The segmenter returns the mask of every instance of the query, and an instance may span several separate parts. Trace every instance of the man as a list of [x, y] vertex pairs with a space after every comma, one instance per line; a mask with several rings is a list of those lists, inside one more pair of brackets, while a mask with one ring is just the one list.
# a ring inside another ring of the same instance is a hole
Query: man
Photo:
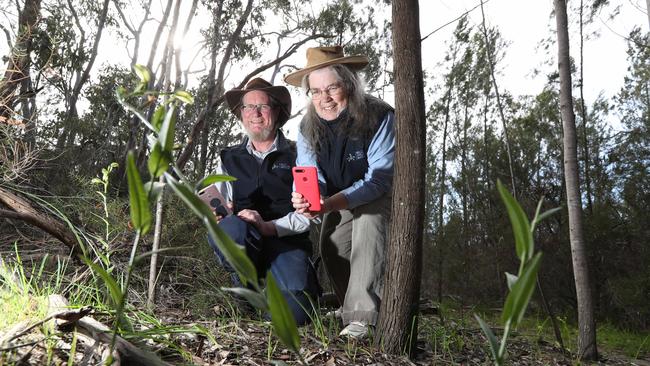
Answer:
[[[291, 200], [293, 179], [291, 169], [295, 165], [296, 155], [295, 144], [287, 140], [279, 129], [289, 119], [291, 108], [291, 95], [284, 86], [274, 86], [259, 77], [250, 81], [244, 89], [232, 89], [224, 95], [229, 108], [240, 120], [247, 136], [241, 144], [225, 148], [220, 154], [221, 163], [217, 173], [235, 176], [237, 181], [217, 183], [217, 188], [227, 201], [231, 202], [232, 214], [221, 219], [219, 225], [233, 240], [246, 249], [246, 253], [256, 266], [259, 274], [263, 277], [270, 268], [299, 325], [309, 322], [309, 312], [313, 310], [308, 297], [315, 299], [318, 294], [318, 284], [310, 260], [311, 244], [308, 237], [309, 220], [294, 211]], [[208, 239], [223, 266], [232, 274], [234, 285], [240, 284], [230, 265], [226, 262], [211, 238]]]

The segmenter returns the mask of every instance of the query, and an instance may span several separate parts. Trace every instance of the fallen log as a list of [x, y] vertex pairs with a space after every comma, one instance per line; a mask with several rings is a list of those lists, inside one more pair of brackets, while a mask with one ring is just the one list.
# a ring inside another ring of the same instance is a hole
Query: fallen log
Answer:
[[76, 237], [68, 225], [52, 217], [40, 212], [33, 208], [29, 202], [13, 193], [0, 187], [0, 203], [9, 209], [0, 209], [0, 218], [3, 217], [11, 219], [17, 219], [37, 227], [51, 235], [60, 241], [65, 245], [70, 248], [72, 252], [75, 256], [82, 253], [82, 251]]

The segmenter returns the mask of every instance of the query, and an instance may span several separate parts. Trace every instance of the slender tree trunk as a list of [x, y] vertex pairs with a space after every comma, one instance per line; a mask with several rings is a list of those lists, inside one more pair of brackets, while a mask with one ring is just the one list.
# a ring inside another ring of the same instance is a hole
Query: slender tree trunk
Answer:
[[21, 83], [30, 75], [32, 42], [34, 36], [33, 29], [40, 18], [41, 0], [26, 0], [23, 8], [20, 12], [18, 18], [18, 32], [8, 58], [6, 70], [0, 84], [0, 122], [10, 119], [14, 113], [13, 107], [15, 104], [16, 98], [15, 93]]
[[452, 64], [452, 73], [450, 79], [446, 97], [445, 116], [443, 128], [442, 147], [441, 169], [440, 182], [440, 190], [438, 206], [437, 223], [437, 245], [438, 251], [437, 255], [438, 259], [437, 273], [438, 271], [437, 286], [437, 299], [440, 304], [442, 301], [442, 294], [444, 255], [444, 242], [445, 238], [444, 231], [444, 200], [446, 189], [446, 156], [447, 152], [446, 145], [450, 115], [450, 109], [453, 86], [454, 86], [453, 71], [454, 68]]
[[580, 360], [594, 360], [598, 358], [596, 339], [596, 332], [590, 281], [587, 251], [583, 236], [582, 210], [577, 159], [576, 134], [575, 119], [572, 100], [568, 25], [566, 5], [566, 0], [554, 0], [557, 26], [558, 48], [558, 63], [560, 78], [560, 107], [563, 121], [564, 145], [564, 162], [570, 237], [575, 284], [577, 294], [579, 333], [578, 347]]
[[383, 345], [388, 353], [407, 353], [412, 355], [416, 352], [417, 330], [417, 318], [421, 277], [423, 228], [425, 201], [426, 132], [424, 95], [419, 24], [419, 7], [418, 0], [397, 0], [392, 2], [394, 66], [395, 80], [396, 126], [396, 153], [393, 190], [392, 218], [390, 222], [386, 269], [379, 327], [379, 335], [376, 339], [376, 345]]
[[582, 124], [582, 140], [584, 160], [584, 170], [585, 184], [587, 203], [587, 210], [591, 215], [593, 212], [592, 191], [591, 187], [590, 170], [590, 158], [588, 141], [587, 116], [586, 105], [584, 97], [584, 41], [583, 26], [584, 28], [583, 19], [583, 1], [581, 0], [580, 5], [580, 12], [579, 10], [580, 18], [579, 22], [580, 30], [580, 81], [579, 85], [580, 95], [580, 109]]
[[513, 162], [510, 145], [510, 142], [507, 125], [501, 101], [495, 74], [494, 60], [492, 60], [492, 52], [490, 46], [490, 41], [485, 21], [484, 6], [483, 8], [484, 1], [481, 0], [480, 6], [481, 4], [482, 24], [481, 29], [485, 39], [486, 45], [488, 65], [490, 69], [490, 73], [494, 88], [499, 112], [504, 134], [507, 156], [512, 188], [512, 193], [515, 198], [517, 197], [517, 192], [515, 184], [515, 179], [513, 167]]
[[[99, 45], [106, 22], [108, 14], [108, 8], [111, 0], [104, 0], [103, 6], [99, 15], [97, 29], [92, 48], [89, 53], [89, 58], [86, 65], [81, 73], [77, 73], [71, 93], [67, 98], [67, 105], [68, 109], [66, 115], [65, 120], [67, 124], [57, 142], [57, 148], [61, 149], [66, 146], [73, 145], [76, 137], [78, 126], [78, 116], [77, 103], [83, 88], [88, 80], [98, 53]], [[73, 10], [71, 5], [71, 12]]]

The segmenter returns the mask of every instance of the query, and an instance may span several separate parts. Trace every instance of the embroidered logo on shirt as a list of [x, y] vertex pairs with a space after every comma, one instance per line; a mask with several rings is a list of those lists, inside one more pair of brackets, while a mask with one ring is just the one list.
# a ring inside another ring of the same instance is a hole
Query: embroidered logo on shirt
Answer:
[[348, 162], [352, 162], [358, 160], [364, 159], [365, 155], [363, 151], [362, 150], [358, 150], [358, 151], [350, 153], [347, 155], [346, 160]]
[[274, 170], [276, 169], [291, 170], [291, 166], [287, 163], [283, 162], [277, 162], [275, 163], [274, 163], [271, 169]]

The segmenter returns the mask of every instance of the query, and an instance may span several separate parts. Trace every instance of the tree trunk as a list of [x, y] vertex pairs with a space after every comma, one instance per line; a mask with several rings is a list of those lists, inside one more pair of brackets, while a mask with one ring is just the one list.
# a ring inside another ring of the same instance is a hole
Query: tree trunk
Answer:
[[[67, 109], [65, 120], [66, 124], [57, 142], [57, 149], [61, 149], [67, 146], [73, 145], [77, 132], [78, 124], [76, 120], [78, 119], [77, 103], [82, 90], [88, 80], [96, 58], [97, 57], [99, 45], [106, 22], [108, 14], [108, 8], [111, 2], [110, 0], [104, 0], [103, 6], [99, 15], [97, 29], [92, 49], [90, 50], [88, 62], [82, 72], [77, 71], [74, 85], [70, 94], [66, 99]], [[74, 15], [74, 7], [70, 5]], [[81, 48], [84, 43], [80, 43]]]
[[437, 280], [437, 299], [440, 304], [442, 301], [442, 293], [444, 254], [443, 248], [444, 238], [444, 200], [446, 188], [445, 182], [446, 176], [446, 145], [450, 115], [450, 107], [454, 82], [453, 75], [454, 66], [452, 63], [449, 85], [447, 92], [446, 98], [445, 116], [443, 129], [442, 148], [440, 186], [439, 201], [437, 217], [437, 231], [436, 235], [437, 239], [438, 256], [438, 264], [437, 269], [438, 273]]
[[502, 124], [504, 135], [510, 175], [512, 188], [511, 186], [513, 196], [517, 199], [517, 192], [515, 184], [515, 178], [513, 168], [513, 161], [511, 152], [510, 143], [506, 121], [501, 101], [495, 74], [495, 67], [494, 62], [492, 59], [492, 52], [490, 46], [490, 41], [485, 21], [484, 9], [483, 5], [484, 1], [481, 0], [480, 6], [481, 4], [482, 24], [481, 29], [485, 39], [486, 54], [491, 77], [494, 89], [499, 113]]
[[0, 83], [0, 122], [10, 119], [14, 115], [13, 107], [15, 103], [15, 92], [24, 79], [28, 77], [31, 64], [31, 56], [33, 35], [32, 30], [40, 18], [41, 0], [26, 0], [23, 8], [18, 17], [18, 34], [8, 56], [7, 67], [3, 77]]
[[557, 26], [558, 48], [558, 63], [560, 78], [560, 106], [563, 123], [564, 164], [571, 249], [578, 307], [579, 338], [578, 343], [580, 360], [596, 360], [598, 356], [596, 341], [596, 332], [590, 283], [587, 251], [583, 237], [582, 210], [578, 172], [575, 119], [572, 99], [568, 26], [566, 0], [554, 0]]
[[580, 109], [582, 124], [582, 141], [583, 147], [584, 169], [585, 184], [587, 203], [587, 209], [590, 214], [593, 214], [593, 209], [592, 194], [590, 174], [590, 158], [588, 142], [587, 116], [586, 105], [584, 97], [584, 45], [583, 22], [583, 1], [581, 0], [580, 5], [580, 19], [579, 23], [580, 29], [580, 81], [579, 86], [580, 94]]
[[395, 0], [392, 4], [394, 62], [395, 81], [396, 125], [396, 153], [393, 190], [392, 218], [390, 222], [386, 267], [379, 328], [379, 335], [376, 339], [376, 345], [383, 345], [386, 352], [393, 353], [407, 352], [412, 355], [416, 351], [417, 331], [417, 317], [420, 289], [425, 191], [426, 148], [425, 143], [425, 112], [419, 22], [419, 7], [418, 0]]

